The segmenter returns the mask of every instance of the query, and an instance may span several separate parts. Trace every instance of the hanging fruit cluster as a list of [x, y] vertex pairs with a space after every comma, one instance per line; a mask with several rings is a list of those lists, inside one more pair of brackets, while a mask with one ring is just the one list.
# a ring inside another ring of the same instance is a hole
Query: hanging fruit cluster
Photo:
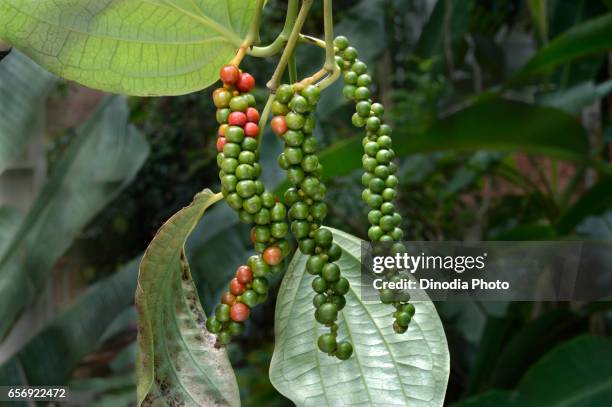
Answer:
[[223, 294], [221, 302], [215, 309], [214, 315], [207, 320], [207, 330], [217, 334], [219, 343], [224, 344], [229, 342], [232, 336], [241, 334], [251, 309], [266, 300], [269, 286], [267, 278], [269, 274], [283, 271], [283, 259], [289, 254], [291, 247], [286, 239], [289, 229], [286, 219], [285, 205], [280, 202], [272, 192], [266, 190], [260, 178], [261, 168], [259, 162], [259, 125], [260, 115], [256, 107], [255, 97], [250, 92], [256, 84], [253, 76], [240, 70], [237, 66], [227, 65], [221, 69], [220, 76], [224, 85], [213, 92], [213, 100], [217, 110], [216, 117], [219, 124], [218, 136], [216, 145], [218, 153], [217, 160], [223, 196], [230, 207], [236, 211], [242, 222], [254, 225], [251, 230], [251, 239], [258, 254], [251, 257], [246, 264], [238, 267], [234, 278], [230, 281], [229, 291]]
[[[393, 202], [397, 195], [396, 188], [399, 182], [396, 175], [397, 167], [393, 161], [395, 154], [392, 148], [391, 127], [383, 122], [384, 109], [383, 104], [372, 102], [370, 87], [372, 80], [366, 64], [358, 59], [358, 51], [350, 46], [347, 37], [339, 36], [334, 41], [336, 52], [336, 62], [342, 71], [345, 84], [343, 91], [344, 96], [355, 103], [355, 112], [352, 117], [353, 126], [366, 129], [366, 134], [362, 141], [364, 153], [362, 160], [363, 170], [362, 183], [364, 187], [362, 198], [371, 209], [368, 214], [369, 227], [368, 236], [371, 241], [392, 243], [391, 252], [402, 252], [404, 247], [400, 242], [404, 236], [401, 227], [402, 217], [395, 209]], [[380, 297], [382, 302], [394, 305], [396, 309], [394, 313], [395, 321], [393, 327], [396, 333], [405, 333], [415, 312], [414, 305], [407, 303], [409, 298], [397, 298], [396, 292], [389, 290], [381, 290]]]
[[315, 277], [311, 285], [316, 294], [313, 299], [316, 320], [329, 328], [329, 332], [319, 336], [317, 343], [321, 351], [343, 360], [350, 358], [354, 349], [348, 341], [337, 341], [338, 329], [338, 312], [346, 306], [345, 296], [350, 288], [348, 280], [341, 276], [340, 267], [335, 263], [341, 256], [342, 252], [339, 246], [333, 242], [333, 236], [329, 230], [320, 227], [327, 213], [327, 207], [325, 201], [326, 188], [321, 179], [323, 169], [317, 155], [317, 142], [312, 133], [315, 126], [314, 112], [320, 96], [320, 89], [312, 84], [299, 91], [295, 91], [292, 85], [281, 85], [277, 90], [275, 99], [272, 105], [273, 118], [271, 123], [273, 131], [284, 141], [285, 148], [279, 157], [279, 165], [286, 171], [287, 177], [292, 186], [285, 192], [284, 199], [289, 208], [288, 215], [291, 222], [291, 231], [298, 242], [300, 251], [309, 257], [307, 261], [307, 271]]

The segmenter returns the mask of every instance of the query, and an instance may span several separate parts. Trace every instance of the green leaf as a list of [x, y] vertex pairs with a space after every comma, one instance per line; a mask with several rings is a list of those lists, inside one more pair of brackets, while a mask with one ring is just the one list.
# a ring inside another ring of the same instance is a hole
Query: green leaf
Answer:
[[248, 28], [255, 5], [255, 1], [235, 0], [80, 0], [3, 0], [0, 4], [0, 36], [28, 55], [35, 61], [58, 75], [91, 87], [117, 93], [136, 95], [175, 95], [188, 93], [205, 88], [218, 80], [218, 70], [233, 57]]
[[562, 215], [556, 226], [556, 228], [559, 234], [567, 234], [571, 232], [584, 220], [588, 217], [602, 214], [612, 206], [612, 195], [610, 192], [612, 188], [612, 177], [605, 177], [600, 182], [584, 193], [572, 207]]
[[2, 206], [0, 209], [0, 251], [1, 253], [10, 242], [13, 235], [16, 231], [18, 229], [19, 225], [23, 218], [23, 214], [21, 212], [14, 208], [6, 206]]
[[[106, 279], [92, 286], [67, 309], [59, 314], [55, 319], [30, 341], [14, 356], [0, 367], [0, 382], [4, 385], [61, 385], [66, 384], [73, 370], [85, 356], [98, 348], [101, 344], [100, 337], [117, 316], [132, 303], [136, 280], [138, 262], [137, 258]], [[13, 371], [20, 371], [20, 375], [14, 375]]]
[[612, 340], [606, 338], [583, 336], [572, 340], [554, 349], [532, 366], [523, 377], [516, 390], [512, 392], [496, 391], [472, 398], [454, 405], [458, 407], [498, 406], [507, 407], [540, 407], [601, 406], [608, 405], [612, 395]]
[[0, 254], [0, 338], [4, 337], [12, 323], [21, 310], [32, 301], [44, 283], [58, 258], [67, 250], [83, 228], [133, 179], [148, 155], [148, 145], [136, 129], [127, 122], [129, 113], [124, 98], [112, 97], [105, 101], [102, 107], [78, 131], [76, 136], [44, 186], [35, 202], [11, 240]]
[[361, 241], [354, 237], [331, 228], [335, 241], [344, 251], [338, 263], [343, 274], [350, 282], [352, 287], [346, 297], [348, 305], [339, 313], [339, 338], [351, 340], [355, 354], [348, 360], [342, 361], [329, 357], [318, 350], [316, 344], [317, 336], [325, 330], [316, 322], [312, 305], [313, 292], [311, 286], [312, 276], [305, 271], [307, 256], [296, 254], [284, 278], [277, 299], [275, 321], [275, 331], [276, 343], [270, 369], [270, 378], [275, 388], [299, 406], [402, 405], [435, 407], [443, 405], [449, 372], [449, 355], [444, 331], [434, 305], [430, 301], [416, 303], [416, 313], [408, 331], [402, 335], [393, 333], [393, 307], [379, 302], [365, 303], [360, 299], [361, 281]]
[[33, 137], [41, 135], [44, 127], [45, 96], [56, 81], [55, 77], [37, 65], [24, 55], [14, 50], [0, 65], [0, 109], [2, 116], [0, 123], [0, 173], [4, 170], [8, 164], [20, 154]]
[[216, 337], [207, 331], [205, 325], [206, 317], [191, 277], [184, 250], [186, 240], [209, 207], [223, 198], [221, 194], [214, 194], [207, 189], [195, 196], [191, 205], [182, 209], [169, 219], [160, 229], [146, 251], [140, 267], [136, 299], [139, 315], [137, 375], [138, 405], [161, 404], [216, 405], [239, 406], [240, 402], [236, 379], [224, 348], [215, 348]]
[[612, 12], [597, 18], [595, 18], [575, 26], [557, 37], [547, 45], [538, 51], [528, 62], [523, 68], [511, 77], [510, 82], [518, 81], [528, 76], [550, 72], [554, 68], [565, 63], [581, 58], [598, 53], [606, 52], [612, 48]]
[[583, 108], [605, 97], [612, 92], [612, 80], [607, 81], [596, 85], [592, 81], [584, 82], [570, 88], [548, 93], [543, 95], [538, 98], [537, 103], [541, 105], [553, 107], [563, 110], [572, 115], [577, 115], [581, 112]]

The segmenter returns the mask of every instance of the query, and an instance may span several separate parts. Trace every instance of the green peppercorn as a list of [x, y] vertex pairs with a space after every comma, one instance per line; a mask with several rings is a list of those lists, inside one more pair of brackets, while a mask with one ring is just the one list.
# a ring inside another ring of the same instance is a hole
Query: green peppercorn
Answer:
[[368, 236], [371, 241], [379, 241], [381, 237], [384, 233], [382, 229], [378, 226], [374, 225], [375, 226], [371, 226], [368, 230]]
[[341, 51], [345, 50], [349, 45], [349, 42], [347, 38], [343, 36], [337, 36], [334, 40], [334, 45]]
[[287, 122], [287, 127], [292, 130], [297, 130], [302, 129], [305, 123], [305, 119], [303, 115], [299, 113], [294, 112], [290, 112], [285, 116], [286, 124]]
[[312, 282], [312, 287], [315, 292], [319, 293], [323, 293], [327, 290], [328, 286], [328, 284], [324, 278], [320, 277], [316, 277]]
[[310, 136], [305, 139], [302, 145], [302, 149], [305, 154], [312, 154], [316, 152], [318, 143], [316, 139], [312, 136]]
[[258, 302], [258, 296], [257, 294], [254, 290], [250, 289], [244, 292], [241, 296], [241, 301], [250, 308], [252, 308], [256, 306]]
[[231, 341], [231, 333], [226, 331], [225, 331], [218, 333], [217, 339], [219, 342], [220, 343], [225, 345], [230, 343]]
[[367, 87], [371, 85], [372, 81], [370, 75], [366, 74], [360, 74], [357, 81], [357, 86], [360, 87]]
[[236, 111], [245, 112], [248, 108], [249, 106], [248, 99], [242, 96], [235, 96], [230, 100], [229, 105], [231, 110], [235, 112]]
[[223, 109], [218, 109], [216, 113], [216, 119], [219, 124], [227, 123], [229, 118], [230, 113], [231, 115], [231, 110], [228, 108], [221, 108]]
[[311, 274], [316, 275], [321, 274], [323, 268], [326, 263], [322, 260], [320, 256], [316, 255], [314, 256], [310, 256], [307, 262], [306, 266], [306, 270]]
[[317, 344], [319, 348], [322, 352], [329, 353], [333, 352], [336, 348], [337, 347], [336, 338], [334, 335], [328, 333], [320, 335], [317, 341]]
[[355, 127], [364, 127], [366, 123], [366, 120], [361, 116], [357, 113], [353, 114], [351, 119], [352, 123]]
[[289, 130], [284, 134], [283, 138], [286, 144], [291, 147], [298, 147], [303, 143], [304, 139], [304, 133], [301, 131]]
[[300, 164], [302, 160], [303, 156], [302, 150], [299, 148], [287, 147], [289, 148], [285, 148], [284, 153], [286, 159], [289, 164], [294, 165]]
[[350, 286], [349, 282], [346, 278], [342, 277], [340, 279], [333, 284], [332, 288], [335, 293], [339, 295], [343, 295], [347, 294], [350, 288]]
[[328, 282], [332, 283], [338, 281], [340, 277], [340, 270], [338, 266], [334, 263], [328, 263], [326, 264], [325, 264], [322, 270], [322, 277]]
[[301, 93], [303, 97], [305, 97], [310, 105], [315, 106], [318, 102], [320, 98], [320, 89], [318, 86], [312, 85], [308, 85], [307, 87], [303, 89]]
[[357, 87], [354, 92], [354, 98], [359, 101], [369, 99], [370, 95], [370, 91], [367, 87], [361, 86], [362, 87]]
[[230, 319], [230, 309], [229, 305], [225, 304], [218, 304], [215, 309], [215, 315], [216, 319], [220, 322], [228, 322]]
[[336, 356], [341, 360], [346, 360], [350, 358], [353, 352], [353, 348], [351, 344], [346, 341], [344, 341], [337, 344]]
[[313, 299], [313, 304], [315, 308], [318, 308], [327, 301], [327, 296], [326, 298], [325, 294], [316, 294]]
[[222, 328], [222, 324], [221, 322], [217, 320], [215, 316], [211, 316], [213, 317], [208, 318], [206, 322], [206, 327], [208, 331], [212, 333], [216, 333], [220, 332]]
[[244, 331], [244, 323], [236, 322], [231, 320], [228, 324], [227, 331], [233, 336], [241, 335]]
[[343, 94], [347, 99], [352, 100], [356, 97], [355, 96], [356, 87], [352, 85], [345, 85], [343, 88]]
[[324, 323], [330, 323], [336, 321], [338, 314], [338, 309], [337, 305], [333, 304], [334, 303], [324, 302], [317, 310], [318, 316], [318, 320]]

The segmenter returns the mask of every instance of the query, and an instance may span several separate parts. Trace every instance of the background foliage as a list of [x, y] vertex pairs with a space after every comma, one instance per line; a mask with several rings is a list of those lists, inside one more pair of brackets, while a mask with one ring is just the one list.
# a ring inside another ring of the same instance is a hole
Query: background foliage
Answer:
[[[437, 0], [335, 0], [336, 31], [349, 37], [375, 72], [376, 95], [385, 105], [394, 128], [402, 180], [398, 206], [404, 218], [408, 240], [467, 240], [612, 239], [611, 98], [612, 3], [605, 0]], [[214, 146], [215, 122], [209, 90], [178, 97], [105, 99], [85, 124], [47, 132], [50, 164], [49, 180], [37, 202], [26, 215], [9, 208], [0, 209], [0, 292], [19, 295], [1, 295], [0, 334], [6, 335], [23, 307], [36, 298], [51, 272], [71, 273], [92, 286], [0, 366], [1, 383], [70, 384], [92, 398], [91, 405], [130, 405], [136, 398], [132, 368], [135, 351], [134, 310], [131, 306], [136, 262], [161, 224], [207, 185], [218, 191]], [[444, 324], [452, 360], [446, 403], [470, 406], [552, 405], [559, 400], [571, 400], [576, 405], [607, 405], [611, 399], [610, 364], [604, 363], [611, 347], [612, 313], [608, 302], [588, 304], [548, 303], [436, 303]], [[366, 238], [365, 208], [359, 200], [360, 139], [350, 124], [350, 107], [342, 101], [340, 84], [325, 92], [319, 109], [317, 135], [326, 149], [322, 158], [329, 184], [330, 225], [359, 237]], [[0, 64], [0, 101], [4, 119], [0, 126], [0, 169], [20, 152], [36, 124], [45, 120], [41, 97], [58, 106], [66, 104], [73, 86], [50, 76], [16, 51]], [[211, 310], [234, 267], [249, 254], [248, 232], [227, 209], [219, 204], [207, 212], [207, 228], [198, 227], [186, 246], [194, 279], [206, 312]], [[275, 281], [270, 303], [256, 309], [244, 336], [229, 348], [244, 406], [284, 406], [290, 403], [273, 389], [267, 374], [273, 348], [274, 298], [281, 280]], [[275, 164], [281, 145], [268, 133], [262, 157], [266, 183], [282, 188], [282, 177]], [[265, 10], [262, 42], [269, 43], [283, 26], [284, 2], [271, 0]], [[322, 61], [322, 52], [304, 45], [297, 50], [300, 75], [312, 73]], [[262, 101], [273, 66], [268, 60], [247, 60], [246, 68], [258, 76]], [[321, 36], [322, 19], [320, 3], [316, 1], [305, 31]], [[117, 308], [100, 310], [101, 298], [113, 298]], [[58, 360], [49, 349], [72, 356], [69, 360]], [[86, 174], [95, 174], [96, 183], [86, 182]], [[25, 270], [23, 283], [14, 272]]]

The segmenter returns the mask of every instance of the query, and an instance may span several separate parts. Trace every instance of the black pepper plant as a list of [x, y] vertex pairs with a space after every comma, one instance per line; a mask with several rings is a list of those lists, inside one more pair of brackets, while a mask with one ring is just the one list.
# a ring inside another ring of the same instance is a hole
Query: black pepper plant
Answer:
[[[381, 302], [370, 304], [360, 298], [360, 239], [324, 226], [327, 213], [325, 169], [321, 163], [315, 129], [318, 101], [329, 86], [343, 78], [345, 96], [356, 104], [352, 123], [363, 130], [363, 200], [372, 209], [361, 221], [370, 223], [368, 234], [370, 241], [392, 243], [392, 251], [402, 251], [402, 219], [394, 205], [398, 184], [396, 158], [392, 147], [391, 128], [384, 120], [384, 107], [373, 100], [371, 75], [346, 37], [333, 37], [332, 0], [323, 0], [324, 40], [301, 33], [313, 5], [313, 0], [288, 0], [285, 26], [275, 41], [262, 47], [258, 40], [265, 0], [121, 1], [42, 0], [36, 2], [0, 1], [1, 43], [12, 44], [44, 66], [65, 77], [106, 91], [141, 96], [183, 94], [200, 90], [221, 80], [212, 94], [217, 124], [215, 139], [220, 186], [219, 194], [205, 189], [163, 225], [147, 249], [141, 264], [136, 299], [139, 316], [138, 405], [240, 405], [238, 390], [225, 348], [234, 338], [242, 335], [254, 308], [268, 299], [272, 275], [285, 273], [276, 304], [275, 331], [276, 344], [269, 375], [278, 390], [298, 405], [330, 405], [367, 404], [363, 396], [377, 394], [381, 376], [400, 389], [406, 403], [412, 394], [431, 387], [428, 405], [441, 407], [448, 374], [448, 353], [442, 326], [430, 301], [414, 306], [381, 290]], [[223, 199], [240, 221], [249, 225], [254, 254], [233, 265], [231, 273], [215, 269], [207, 271], [227, 278], [227, 288], [219, 293], [219, 303], [206, 314], [192, 279], [184, 244], [209, 207]], [[268, 124], [284, 146], [277, 163], [286, 174], [287, 189], [263, 184], [260, 151]], [[279, 55], [278, 64], [267, 85], [269, 96], [262, 110], [254, 92], [257, 73], [240, 68], [246, 57], [272, 58]], [[325, 64], [314, 74], [299, 79], [295, 59], [297, 45], [318, 47], [325, 52]], [[48, 39], [42, 43], [34, 40], [42, 36]]]

